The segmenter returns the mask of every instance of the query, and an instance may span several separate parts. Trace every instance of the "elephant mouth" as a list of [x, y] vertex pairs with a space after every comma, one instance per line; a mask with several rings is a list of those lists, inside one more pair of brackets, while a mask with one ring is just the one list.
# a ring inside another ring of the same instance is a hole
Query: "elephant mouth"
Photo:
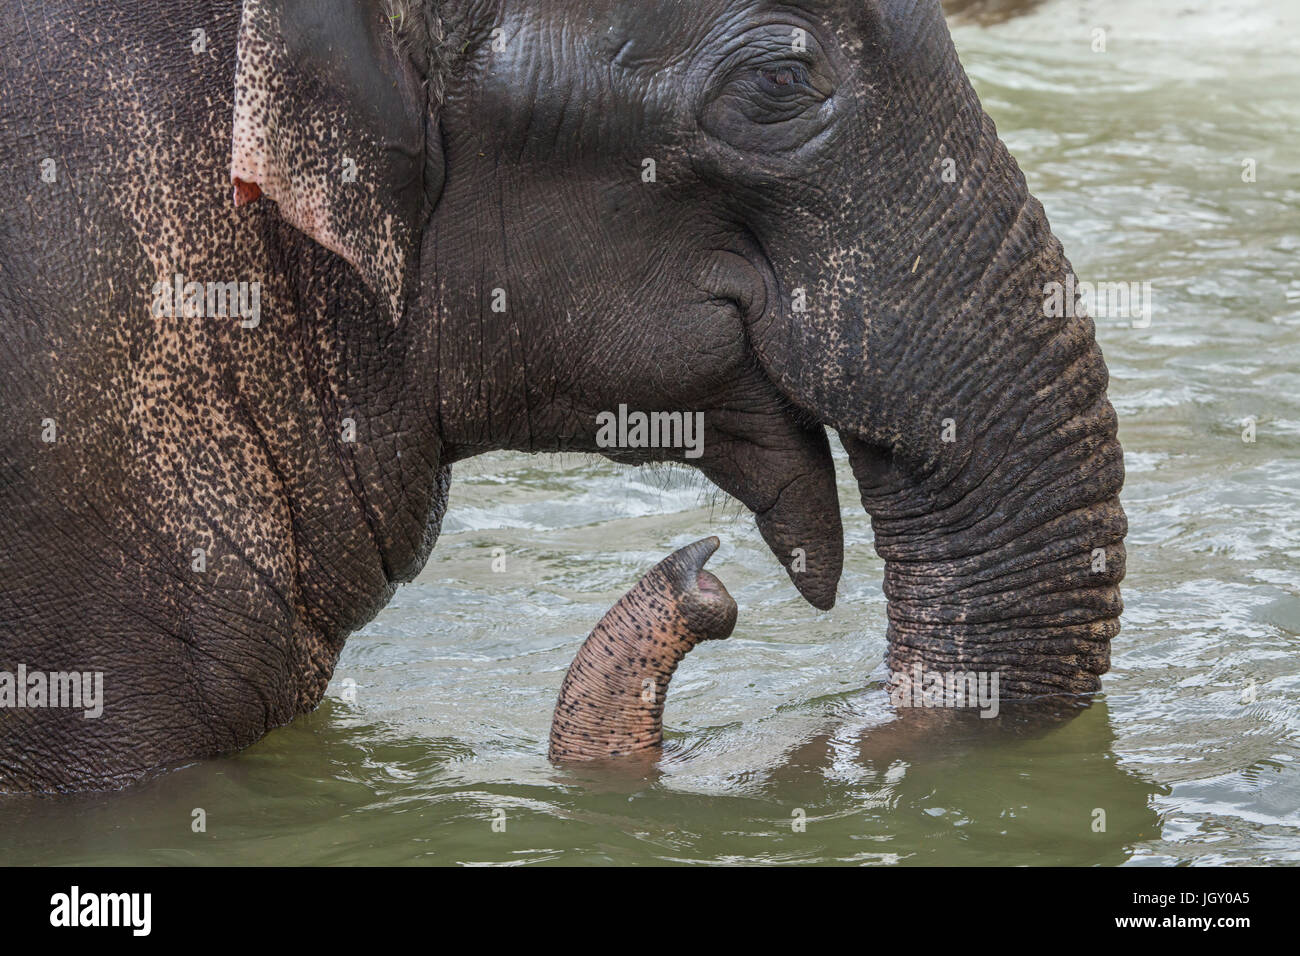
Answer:
[[705, 455], [693, 464], [719, 488], [744, 504], [754, 515], [760, 534], [802, 597], [820, 611], [833, 607], [843, 566], [843, 533], [834, 462], [822, 416], [795, 403], [770, 375], [751, 335], [756, 324], [771, 320], [770, 307], [780, 299], [775, 272], [756, 238], [744, 231], [735, 248], [716, 251], [708, 258], [697, 285], [716, 301], [729, 303], [743, 328], [752, 364], [721, 407], [713, 406], [706, 413]]
[[822, 611], [833, 607], [843, 564], [843, 535], [835, 468], [825, 427], [792, 406], [757, 372], [721, 405], [711, 405], [702, 415], [704, 430], [701, 456], [693, 460], [665, 450], [593, 448], [615, 462], [637, 465], [653, 460], [673, 460], [691, 464], [720, 489], [742, 503], [754, 515], [758, 531], [799, 592], [814, 607]]
[[[823, 611], [833, 606], [843, 563], [843, 534], [834, 465], [825, 428], [792, 407], [764, 380], [750, 382], [747, 395], [706, 412], [703, 456], [691, 463], [716, 486], [739, 501], [754, 514], [758, 531], [801, 595], [813, 606]], [[622, 456], [606, 453], [607, 457], [622, 461]]]

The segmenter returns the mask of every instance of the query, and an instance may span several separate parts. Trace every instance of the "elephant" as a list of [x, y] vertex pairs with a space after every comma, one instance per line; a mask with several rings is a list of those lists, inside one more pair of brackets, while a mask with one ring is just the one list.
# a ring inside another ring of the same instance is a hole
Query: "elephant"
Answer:
[[996, 672], [1004, 700], [1096, 693], [1119, 625], [1124, 564], [1123, 459], [1094, 325], [1082, 308], [1048, 308], [1046, 293], [1074, 276], [1063, 249], [960, 66], [938, 0], [641, 0], [49, 0], [40, 7], [0, 0], [4, 32], [0, 110], [0, 391], [4, 402], [0, 508], [0, 791], [116, 789], [162, 768], [243, 748], [319, 704], [346, 639], [421, 570], [439, 534], [454, 463], [491, 450], [594, 453], [624, 464], [687, 464], [744, 505], [792, 585], [815, 610], [833, 606], [844, 554], [829, 430], [844, 445], [884, 568], [890, 671]]
[[721, 545], [715, 535], [681, 548], [656, 565], [604, 616], [580, 648], [563, 681], [553, 717], [548, 755], [554, 763], [631, 758], [652, 763], [661, 755], [663, 744], [662, 718], [669, 683], [680, 661], [701, 642], [725, 639], [733, 632], [739, 612], [736, 603], [720, 580], [702, 567]]

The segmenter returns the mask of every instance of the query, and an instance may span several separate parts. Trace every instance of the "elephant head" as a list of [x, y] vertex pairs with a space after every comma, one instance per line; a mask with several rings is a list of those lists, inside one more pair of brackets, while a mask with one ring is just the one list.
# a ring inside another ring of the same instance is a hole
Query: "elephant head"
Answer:
[[[427, 394], [429, 444], [417, 457], [427, 469], [492, 449], [596, 451], [620, 461], [675, 460], [691, 464], [753, 511], [763, 536], [804, 597], [818, 609], [832, 606], [842, 563], [842, 535], [827, 428], [846, 447], [885, 567], [892, 669], [999, 670], [1003, 697], [1095, 691], [1118, 626], [1126, 522], [1117, 497], [1124, 473], [1104, 364], [1088, 317], [1044, 308], [1046, 290], [1072, 273], [1068, 260], [960, 67], [937, 0], [694, 0], [409, 0], [246, 0], [240, 32], [232, 168], [240, 203], [262, 192], [284, 217], [356, 266], [381, 306], [356, 335], [413, 342], [396, 387]], [[609, 447], [600, 424], [621, 409], [703, 416], [700, 447]], [[392, 546], [398, 576], [418, 570], [421, 549]]]

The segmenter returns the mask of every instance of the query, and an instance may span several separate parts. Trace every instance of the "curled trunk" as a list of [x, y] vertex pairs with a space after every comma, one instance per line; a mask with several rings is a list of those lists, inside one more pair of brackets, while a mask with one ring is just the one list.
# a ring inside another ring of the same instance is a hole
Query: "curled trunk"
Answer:
[[702, 640], [727, 638], [735, 626], [737, 606], [720, 581], [702, 567], [720, 544], [714, 536], [682, 548], [654, 567], [603, 617], [581, 647], [562, 684], [551, 728], [549, 758], [558, 762], [618, 757], [634, 754], [657, 754], [663, 744], [662, 715], [668, 684], [682, 658]]

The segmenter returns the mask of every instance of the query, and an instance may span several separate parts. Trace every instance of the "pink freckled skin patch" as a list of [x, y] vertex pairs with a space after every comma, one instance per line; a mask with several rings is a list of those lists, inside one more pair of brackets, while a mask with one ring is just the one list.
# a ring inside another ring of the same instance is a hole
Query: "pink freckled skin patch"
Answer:
[[258, 184], [235, 178], [233, 182], [234, 187], [233, 196], [234, 204], [236, 208], [252, 203], [262, 196], [262, 191]]

